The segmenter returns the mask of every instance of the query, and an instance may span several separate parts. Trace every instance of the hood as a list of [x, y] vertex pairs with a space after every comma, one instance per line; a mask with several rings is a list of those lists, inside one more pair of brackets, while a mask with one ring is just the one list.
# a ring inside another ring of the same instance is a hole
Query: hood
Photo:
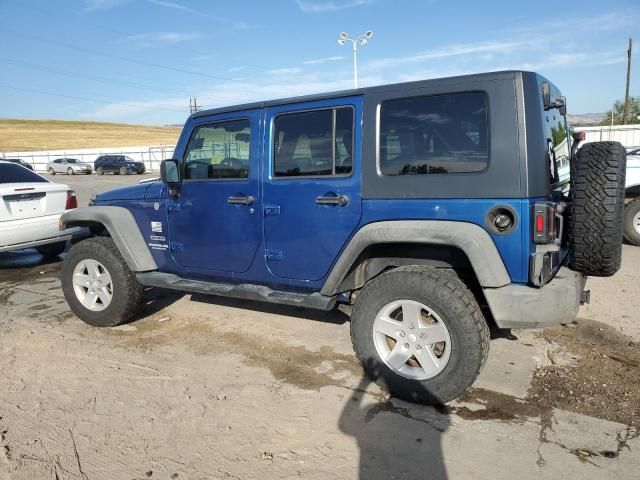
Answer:
[[160, 197], [163, 185], [159, 180], [154, 182], [151, 182], [124, 187], [111, 190], [98, 194], [95, 199], [96, 204], [107, 204], [110, 202], [118, 200], [138, 200], [150, 198], [158, 198]]

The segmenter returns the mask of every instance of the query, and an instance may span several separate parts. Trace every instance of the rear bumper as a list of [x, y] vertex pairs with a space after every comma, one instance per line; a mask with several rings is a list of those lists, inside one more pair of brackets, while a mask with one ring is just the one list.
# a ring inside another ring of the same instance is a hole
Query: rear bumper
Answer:
[[75, 234], [80, 232], [82, 228], [72, 228], [60, 231], [59, 224], [60, 214], [40, 217], [5, 221], [0, 223], [0, 252], [6, 251], [17, 250], [45, 244], [68, 240]]
[[565, 267], [561, 267], [555, 277], [548, 283], [540, 288], [529, 287], [521, 284], [512, 284], [497, 288], [485, 288], [484, 293], [496, 324], [501, 328], [535, 328], [572, 322], [576, 318], [586, 281], [586, 277], [582, 274], [571, 270]]

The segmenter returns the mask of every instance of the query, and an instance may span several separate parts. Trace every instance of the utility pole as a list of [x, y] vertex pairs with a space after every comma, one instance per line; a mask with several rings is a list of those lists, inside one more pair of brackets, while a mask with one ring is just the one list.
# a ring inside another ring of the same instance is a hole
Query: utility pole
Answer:
[[632, 40], [633, 39], [629, 38], [628, 51], [627, 49], [628, 60], [627, 65], [626, 86], [626, 90], [624, 104], [623, 116], [622, 120], [622, 124], [626, 124], [627, 120], [629, 101], [630, 74], [631, 69], [632, 49]]
[[199, 111], [199, 108], [197, 104], [197, 98], [195, 97], [190, 97], [189, 102], [190, 102], [189, 106], [190, 112], [190, 114], [193, 114]]

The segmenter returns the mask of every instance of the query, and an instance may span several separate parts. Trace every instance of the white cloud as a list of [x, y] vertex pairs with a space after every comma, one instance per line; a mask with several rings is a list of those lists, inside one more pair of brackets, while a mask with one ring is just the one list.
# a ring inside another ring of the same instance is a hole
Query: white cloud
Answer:
[[300, 68], [295, 67], [291, 68], [281, 68], [277, 69], [269, 70], [266, 72], [270, 75], [286, 75], [299, 74], [303, 72], [304, 71]]
[[105, 10], [109, 9], [114, 8], [126, 2], [128, 0], [85, 0], [85, 11]]
[[345, 9], [369, 4], [373, 3], [373, 0], [356, 0], [318, 1], [296, 0], [297, 4], [302, 11], [308, 13], [320, 13], [332, 11], [336, 11]]
[[171, 45], [202, 38], [202, 34], [198, 32], [152, 32], [150, 33], [146, 33], [128, 36], [126, 40], [139, 44], [140, 46], [147, 47], [155, 46], [159, 44]]
[[304, 61], [303, 64], [307, 65], [311, 65], [322, 64], [335, 61], [344, 60], [345, 56], [331, 56], [333, 57], [329, 57], [311, 60]]
[[213, 20], [225, 24], [229, 24], [236, 29], [244, 29], [249, 27], [245, 22], [235, 22], [228, 18], [222, 16], [212, 15], [173, 1], [165, 0], [145, 0], [149, 3], [158, 6], [172, 9], [184, 12], [190, 15]]
[[383, 69], [402, 65], [419, 63], [427, 60], [440, 59], [482, 53], [510, 52], [518, 47], [522, 46], [522, 42], [500, 42], [495, 41], [491, 42], [468, 44], [457, 44], [441, 47], [407, 56], [381, 58], [367, 63], [366, 67], [372, 69]]
[[233, 73], [241, 71], [246, 69], [246, 67], [244, 66], [237, 66], [235, 67], [229, 68], [228, 71], [229, 73]]

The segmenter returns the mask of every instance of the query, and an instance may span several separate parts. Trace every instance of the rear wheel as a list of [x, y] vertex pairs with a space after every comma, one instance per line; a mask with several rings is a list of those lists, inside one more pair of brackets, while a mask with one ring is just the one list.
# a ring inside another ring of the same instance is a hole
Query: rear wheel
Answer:
[[608, 277], [616, 273], [620, 267], [623, 230], [625, 172], [626, 168], [626, 151], [619, 142], [596, 142], [585, 144], [578, 152], [572, 169], [571, 182], [571, 201], [568, 213], [569, 268], [590, 276]]
[[413, 266], [394, 269], [371, 280], [358, 295], [351, 317], [351, 337], [355, 352], [366, 372], [379, 386], [395, 396], [408, 401], [426, 404], [442, 404], [457, 398], [475, 381], [488, 355], [489, 343], [489, 330], [474, 296], [456, 276], [448, 272], [428, 267]]
[[96, 173], [99, 175], [103, 175], [104, 173], [103, 168], [101, 167], [97, 167], [96, 169]]
[[68, 168], [67, 170], [67, 174], [70, 175], [75, 175], [75, 170], [74, 172], [73, 168]]
[[625, 205], [624, 233], [624, 238], [630, 243], [634, 245], [640, 246], [640, 198], [637, 198]]
[[48, 168], [48, 173], [51, 175], [55, 175], [55, 170], [51, 167]]
[[36, 249], [40, 255], [47, 259], [55, 258], [56, 257], [63, 253], [66, 247], [66, 241], [61, 241], [63, 242], [59, 242], [37, 246]]
[[61, 277], [64, 296], [74, 313], [85, 322], [91, 325], [101, 327], [115, 326], [132, 318], [139, 309], [143, 288], [136, 280], [134, 273], [130, 271], [112, 239], [107, 237], [95, 237], [80, 242], [73, 246], [68, 253], [63, 264]]
[[128, 172], [127, 171], [126, 167], [120, 167], [119, 172], [120, 175], [127, 175]]

